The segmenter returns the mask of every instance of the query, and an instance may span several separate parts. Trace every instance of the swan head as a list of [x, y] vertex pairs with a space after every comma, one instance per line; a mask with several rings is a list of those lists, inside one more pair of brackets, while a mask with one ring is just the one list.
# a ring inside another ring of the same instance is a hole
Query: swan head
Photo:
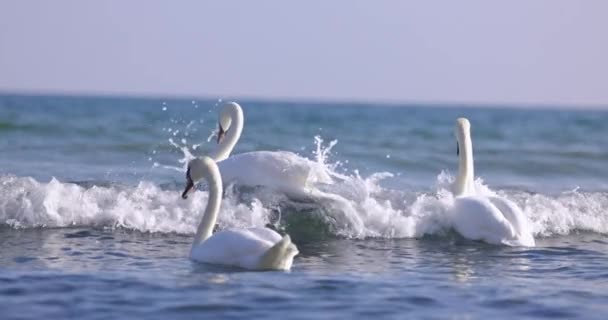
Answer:
[[455, 135], [457, 140], [457, 155], [461, 154], [460, 153], [460, 145], [463, 144], [466, 139], [470, 134], [470, 123], [468, 119], [464, 118], [458, 118], [456, 121], [455, 131]]
[[232, 124], [232, 120], [235, 114], [240, 112], [242, 113], [241, 107], [235, 102], [228, 102], [222, 106], [219, 116], [218, 125], [218, 130], [217, 143], [220, 143]]
[[190, 161], [187, 168], [186, 177], [187, 183], [185, 189], [182, 194], [182, 199], [187, 199], [189, 192], [194, 188], [195, 184], [199, 182], [204, 179], [208, 180], [212, 177], [214, 173], [217, 175], [219, 173], [216, 163], [210, 158], [205, 156], [200, 158], [196, 158]]

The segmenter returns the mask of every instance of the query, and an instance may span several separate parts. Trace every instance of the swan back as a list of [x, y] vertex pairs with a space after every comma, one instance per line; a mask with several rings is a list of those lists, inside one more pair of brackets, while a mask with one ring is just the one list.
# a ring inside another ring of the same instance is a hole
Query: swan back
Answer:
[[489, 197], [488, 200], [502, 213], [504, 217], [511, 225], [516, 235], [516, 239], [512, 240], [511, 241], [510, 245], [535, 246], [535, 242], [530, 223], [528, 219], [517, 205], [507, 199], [499, 197]]
[[455, 199], [452, 218], [453, 225], [456, 231], [466, 238], [473, 240], [482, 240], [488, 243], [495, 244], [504, 244], [514, 246], [535, 246], [535, 241], [528, 220], [520, 209], [513, 203], [506, 199], [498, 197], [469, 196], [465, 197], [459, 197]]
[[461, 235], [468, 239], [475, 240], [482, 240], [489, 243], [496, 244], [502, 244], [504, 239], [513, 239], [516, 235], [514, 229], [498, 208], [491, 203], [487, 198], [478, 196], [470, 196], [466, 197], [460, 197], [456, 198], [454, 203], [453, 226]]

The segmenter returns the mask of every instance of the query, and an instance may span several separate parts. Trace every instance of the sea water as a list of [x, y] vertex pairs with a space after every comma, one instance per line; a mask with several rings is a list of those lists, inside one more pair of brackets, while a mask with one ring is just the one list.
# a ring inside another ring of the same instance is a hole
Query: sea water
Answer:
[[[0, 318], [158, 319], [177, 318], [264, 318], [323, 319], [379, 316], [385, 318], [570, 318], [604, 319], [608, 309], [608, 113], [600, 111], [490, 107], [287, 102], [239, 101], [245, 113], [245, 129], [234, 153], [258, 150], [289, 150], [316, 162], [332, 175], [335, 184], [317, 187], [337, 201], [292, 199], [271, 189], [230, 187], [226, 190], [217, 228], [267, 226], [290, 234], [300, 251], [290, 272], [253, 272], [192, 262], [188, 257], [192, 237], [206, 204], [207, 192], [204, 185], [186, 201], [178, 197], [185, 184], [184, 165], [190, 157], [206, 154], [216, 146], [213, 137], [221, 100], [25, 96], [2, 95], [0, 99]], [[530, 221], [538, 245], [534, 249], [498, 246], [463, 239], [452, 230], [447, 214], [453, 198], [449, 188], [457, 169], [454, 121], [463, 115], [471, 120], [477, 187], [517, 202]]]

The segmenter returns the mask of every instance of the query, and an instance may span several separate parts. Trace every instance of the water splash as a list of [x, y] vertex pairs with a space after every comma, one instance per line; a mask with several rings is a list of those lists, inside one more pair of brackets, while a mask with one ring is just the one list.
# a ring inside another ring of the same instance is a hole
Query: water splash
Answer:
[[[194, 232], [206, 204], [208, 194], [204, 192], [196, 192], [187, 200], [180, 199], [178, 191], [164, 190], [149, 182], [141, 182], [135, 187], [115, 186], [106, 187], [94, 186], [87, 188], [71, 183], [64, 183], [54, 179], [47, 183], [42, 183], [30, 178], [21, 178], [13, 176], [1, 176], [0, 181], [0, 223], [16, 228], [84, 226], [133, 229], [145, 232], [172, 232], [189, 234]], [[223, 203], [218, 223], [225, 227], [263, 226], [268, 222], [269, 212], [256, 200], [244, 204], [235, 197], [228, 197]]]
[[[451, 192], [443, 189], [427, 193], [401, 192], [382, 188], [379, 183], [386, 175], [376, 174], [366, 178], [353, 176], [351, 180], [338, 184], [329, 197], [319, 197], [315, 203], [295, 202], [267, 190], [260, 190], [246, 197], [231, 189], [227, 190], [220, 215], [219, 223], [221, 227], [240, 227], [263, 226], [272, 222], [278, 227], [304, 215], [313, 215], [322, 220], [332, 235], [354, 238], [378, 237], [383, 238], [402, 238], [421, 237], [425, 235], [440, 235], [450, 230], [450, 224], [447, 213], [453, 200]], [[193, 232], [206, 203], [207, 193], [203, 191], [194, 193], [188, 201], [180, 200], [178, 191], [164, 190], [148, 182], [141, 182], [135, 187], [116, 186], [104, 187], [95, 185], [89, 188], [52, 179], [49, 183], [42, 183], [30, 178], [2, 176], [0, 180], [0, 223], [15, 228], [89, 226], [94, 227], [125, 228], [148, 232], [173, 232], [189, 234]], [[516, 202], [532, 222], [535, 235], [540, 236], [564, 235], [580, 231], [587, 231], [608, 234], [608, 215], [603, 208], [608, 207], [608, 193], [586, 193], [577, 191], [563, 193], [554, 197], [522, 192], [509, 193], [501, 192], [497, 193]]]
[[[453, 200], [451, 193], [445, 189], [424, 193], [386, 189], [380, 186], [380, 181], [390, 175], [379, 173], [365, 178], [355, 175], [344, 181], [331, 186], [332, 192], [324, 191], [328, 197], [320, 197], [314, 202], [293, 201], [270, 190], [257, 189], [246, 195], [232, 188], [227, 189], [218, 222], [221, 228], [263, 226], [270, 223], [280, 228], [306, 216], [319, 218], [332, 235], [355, 238], [377, 237], [384, 238], [402, 238], [421, 237], [425, 235], [441, 235], [451, 229], [447, 214]], [[143, 181], [133, 187], [114, 185], [109, 186], [95, 185], [88, 187], [62, 182], [55, 179], [45, 183], [26, 177], [0, 176], [0, 224], [16, 228], [87, 226], [94, 227], [125, 228], [148, 232], [171, 232], [191, 234], [200, 220], [208, 196], [206, 191], [195, 192], [188, 200], [181, 200], [178, 190], [165, 190], [149, 182]], [[599, 192], [586, 192], [574, 191], [552, 196], [522, 192], [501, 192], [497, 193], [516, 202], [532, 222], [535, 235], [540, 236], [565, 235], [573, 232], [588, 231], [608, 235], [608, 216], [604, 208], [608, 207], [608, 194]]]
[[[272, 224], [278, 228], [297, 228], [308, 225], [319, 227], [332, 235], [353, 238], [379, 237], [384, 238], [405, 238], [440, 235], [449, 231], [451, 227], [448, 212], [453, 202], [451, 186], [455, 178], [447, 171], [439, 173], [432, 191], [420, 192], [386, 188], [382, 181], [394, 176], [388, 172], [379, 172], [363, 177], [356, 169], [350, 172], [344, 169], [339, 161], [331, 161], [332, 153], [339, 141], [334, 140], [327, 143], [319, 136], [315, 136], [311, 162], [315, 164], [314, 170], [330, 176], [333, 183], [310, 182], [314, 186], [308, 199], [291, 199], [272, 190], [257, 188], [245, 190], [227, 187], [219, 223], [222, 228], [234, 226], [245, 227]], [[193, 233], [207, 199], [206, 191], [196, 192], [187, 202], [180, 199], [178, 190], [166, 190], [146, 181], [141, 181], [135, 186], [127, 186], [95, 184], [87, 187], [54, 179], [46, 183], [26, 177], [0, 176], [0, 224], [16, 228], [81, 226], [125, 228], [148, 232], [164, 232]], [[504, 196], [518, 204], [533, 224], [534, 233], [539, 236], [561, 235], [579, 231], [587, 231], [608, 234], [608, 215], [603, 208], [608, 207], [608, 193], [593, 193], [574, 190], [553, 196], [518, 191], [514, 192], [492, 191], [478, 178], [475, 186], [479, 194]], [[194, 158], [193, 152], [203, 144], [189, 144], [188, 142], [204, 121], [169, 119], [169, 124], [162, 130], [167, 136], [166, 142], [173, 153], [178, 154], [174, 163], [160, 163], [155, 160], [161, 148], [155, 147], [147, 158], [158, 168], [183, 172], [189, 160]]]

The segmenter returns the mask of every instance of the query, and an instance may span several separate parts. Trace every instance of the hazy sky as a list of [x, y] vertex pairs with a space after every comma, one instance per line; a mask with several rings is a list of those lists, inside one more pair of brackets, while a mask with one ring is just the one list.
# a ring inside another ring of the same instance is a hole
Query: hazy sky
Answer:
[[54, 92], [200, 96], [213, 98], [228, 97], [300, 98], [369, 101], [544, 104], [608, 106], [608, 0], [532, 0], [506, 1], [476, 0], [366, 1], [344, 0], [291, 1], [285, 0], [251, 1], [164, 1], [0, 0], [0, 91]]

